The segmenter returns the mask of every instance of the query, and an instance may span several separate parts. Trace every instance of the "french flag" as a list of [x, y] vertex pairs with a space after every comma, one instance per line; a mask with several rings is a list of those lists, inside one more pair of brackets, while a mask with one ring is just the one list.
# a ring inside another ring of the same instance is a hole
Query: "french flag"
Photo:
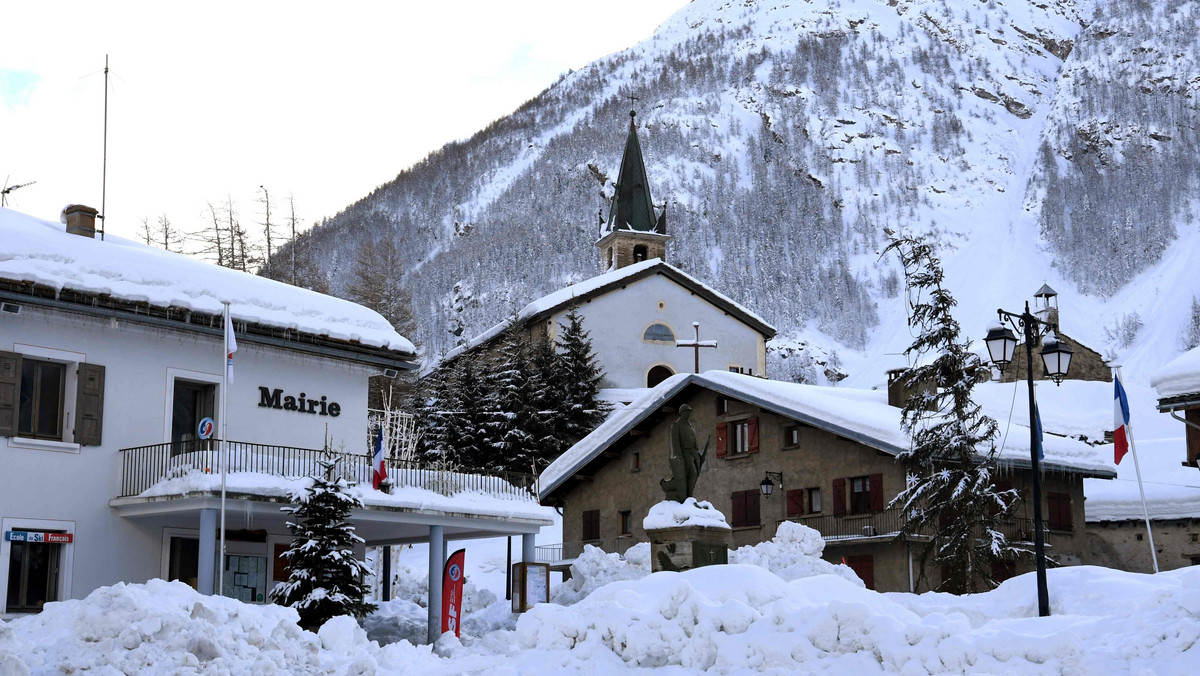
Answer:
[[1114, 407], [1114, 448], [1115, 463], [1119, 464], [1129, 450], [1129, 427], [1130, 416], [1127, 396], [1118, 376], [1114, 375], [1115, 390]]
[[378, 431], [372, 462], [373, 473], [372, 482], [374, 490], [379, 490], [380, 487], [387, 478], [387, 474], [383, 448], [382, 421]]

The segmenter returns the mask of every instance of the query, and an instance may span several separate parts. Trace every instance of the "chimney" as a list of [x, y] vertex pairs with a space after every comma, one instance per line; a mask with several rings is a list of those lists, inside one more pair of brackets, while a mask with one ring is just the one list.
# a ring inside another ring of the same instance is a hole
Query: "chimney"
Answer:
[[95, 222], [98, 212], [93, 208], [83, 205], [71, 204], [64, 208], [62, 214], [67, 233], [83, 236], [89, 238], [94, 238], [95, 232]]

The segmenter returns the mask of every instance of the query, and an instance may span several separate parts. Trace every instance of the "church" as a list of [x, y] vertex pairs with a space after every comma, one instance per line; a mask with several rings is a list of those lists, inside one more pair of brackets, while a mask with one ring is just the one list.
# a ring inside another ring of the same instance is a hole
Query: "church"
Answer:
[[[565, 315], [573, 308], [582, 316], [604, 376], [600, 386], [609, 390], [637, 390], [653, 387], [674, 374], [721, 370], [766, 376], [766, 342], [776, 334], [775, 329], [760, 316], [666, 261], [668, 234], [665, 209], [655, 214], [635, 121], [635, 112], [631, 112], [627, 139], [609, 217], [596, 244], [600, 252], [601, 274], [534, 300], [517, 313], [515, 320], [531, 339], [556, 338]], [[425, 371], [425, 376], [465, 354], [488, 351], [511, 323], [505, 320], [458, 347]]]

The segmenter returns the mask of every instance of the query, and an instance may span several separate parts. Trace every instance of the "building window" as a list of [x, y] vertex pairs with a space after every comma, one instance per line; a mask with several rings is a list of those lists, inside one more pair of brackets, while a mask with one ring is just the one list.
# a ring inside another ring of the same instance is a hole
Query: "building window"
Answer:
[[729, 372], [741, 374], [744, 372], [741, 366], [735, 365], [731, 365], [727, 368]]
[[[45, 603], [58, 600], [58, 588], [61, 544], [53, 544], [42, 542], [11, 542], [7, 594], [6, 613], [23, 613], [40, 612]], [[26, 529], [12, 529], [20, 532]]]
[[1047, 527], [1052, 530], [1069, 531], [1073, 530], [1071, 514], [1070, 494], [1050, 492], [1047, 495], [1048, 516], [1047, 521]]
[[857, 514], [866, 513], [871, 511], [871, 492], [870, 477], [864, 476], [850, 478], [850, 506], [849, 510], [851, 514]]
[[729, 414], [729, 398], [719, 395], [716, 398], [716, 411], [717, 415]]
[[1144, 537], [1145, 536], [1141, 533], [1137, 533], [1135, 537], [1137, 541], [1143, 541]]
[[584, 541], [594, 541], [600, 539], [600, 515], [599, 510], [587, 510], [582, 513], [582, 535], [581, 539]]
[[807, 501], [809, 508], [809, 513], [819, 513], [822, 511], [821, 490], [819, 487], [807, 488]]
[[198, 538], [190, 537], [171, 537], [169, 543], [168, 570], [167, 580], [177, 580], [189, 585], [194, 589], [198, 589], [198, 574], [199, 542]]
[[631, 531], [631, 511], [629, 510], [619, 511], [620, 525], [619, 535], [630, 535]]
[[788, 425], [784, 427], [783, 434], [783, 440], [784, 448], [798, 448], [800, 444], [800, 425]]
[[674, 375], [674, 371], [668, 366], [658, 365], [651, 368], [647, 374], [647, 387], [652, 388], [656, 386], [668, 378]]
[[759, 505], [760, 493], [758, 489], [744, 491], [740, 491], [732, 493], [732, 521], [731, 526], [735, 528], [760, 526], [760, 514]]
[[640, 465], [640, 452], [632, 452], [630, 459], [630, 472], [639, 472], [641, 468]]
[[644, 331], [643, 340], [654, 342], [667, 342], [674, 343], [676, 340], [675, 335], [669, 327], [661, 323], [656, 323], [651, 325]]
[[171, 438], [172, 446], [172, 454], [201, 450], [197, 445], [199, 441], [198, 428], [200, 421], [207, 417], [215, 417], [216, 385], [186, 380], [177, 378], [173, 385]]
[[728, 422], [728, 455], [734, 455], [743, 454], [748, 452], [748, 432], [749, 434], [747, 420]]
[[1190, 562], [1192, 566], [1200, 565], [1200, 557], [1191, 557]]
[[1192, 533], [1191, 535], [1190, 533], [1190, 538], [1191, 542], [1196, 542], [1200, 541], [1200, 534]]
[[18, 420], [18, 436], [32, 438], [61, 441], [63, 437], [63, 410], [65, 395], [66, 364], [24, 358], [21, 362], [20, 398]]

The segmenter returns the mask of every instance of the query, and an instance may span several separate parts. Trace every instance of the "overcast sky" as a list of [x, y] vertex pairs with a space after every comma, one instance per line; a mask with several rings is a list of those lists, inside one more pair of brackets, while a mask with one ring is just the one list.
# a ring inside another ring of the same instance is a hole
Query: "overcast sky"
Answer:
[[107, 212], [109, 232], [135, 237], [141, 219], [166, 213], [175, 225], [191, 229], [201, 224], [206, 201], [219, 202], [232, 194], [244, 223], [260, 221], [259, 185], [271, 190], [274, 220], [284, 211], [283, 198], [294, 192], [299, 216], [305, 224], [337, 212], [448, 141], [466, 137], [540, 92], [562, 73], [647, 38], [685, 0], [608, 0], [604, 2], [517, 0], [513, 2], [360, 3], [244, 2], [65, 3], [36, 1], [4, 4], [0, 53], [0, 183], [38, 182], [10, 194], [9, 207], [54, 220], [65, 203], [82, 203], [101, 208], [104, 54], [110, 57]]

